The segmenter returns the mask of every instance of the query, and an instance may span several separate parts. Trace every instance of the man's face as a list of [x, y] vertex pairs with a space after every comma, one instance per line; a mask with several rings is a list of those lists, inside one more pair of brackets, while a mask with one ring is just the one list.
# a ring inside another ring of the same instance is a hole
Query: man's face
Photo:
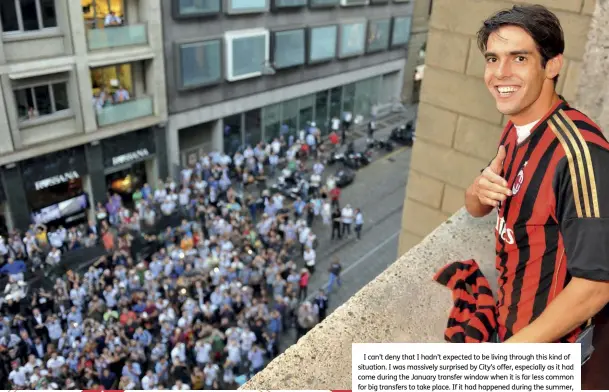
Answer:
[[506, 115], [514, 116], [526, 110], [535, 103], [541, 94], [543, 85], [548, 75], [542, 64], [542, 58], [532, 37], [522, 28], [514, 26], [504, 26], [489, 36], [485, 56], [486, 64], [484, 78], [487, 87], [495, 99], [498, 111]]

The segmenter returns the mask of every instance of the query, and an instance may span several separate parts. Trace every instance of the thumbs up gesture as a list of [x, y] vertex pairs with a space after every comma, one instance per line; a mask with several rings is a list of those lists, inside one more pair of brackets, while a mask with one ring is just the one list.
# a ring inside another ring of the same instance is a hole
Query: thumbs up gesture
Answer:
[[505, 201], [507, 197], [512, 195], [511, 191], [508, 187], [507, 181], [503, 178], [500, 175], [506, 155], [505, 147], [501, 145], [496, 156], [492, 161], [488, 167], [484, 170], [475, 183], [475, 191], [481, 204], [494, 207], [498, 207], [500, 202]]

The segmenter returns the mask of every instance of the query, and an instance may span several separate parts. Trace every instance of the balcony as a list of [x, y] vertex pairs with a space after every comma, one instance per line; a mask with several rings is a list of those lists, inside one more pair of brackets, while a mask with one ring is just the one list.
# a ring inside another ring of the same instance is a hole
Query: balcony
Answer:
[[[483, 272], [491, 282], [496, 280], [494, 265], [494, 215], [481, 219], [473, 219], [462, 209], [404, 255], [302, 338], [241, 388], [246, 390], [301, 389], [314, 390], [351, 389], [351, 343], [398, 342], [441, 343], [451, 303], [451, 296], [449, 290], [432, 281], [433, 274], [448, 262], [473, 258], [478, 261]], [[606, 320], [597, 320], [595, 332], [595, 354], [582, 370], [582, 389], [609, 389], [609, 379], [605, 375], [604, 368], [609, 352], [609, 325]]]
[[103, 127], [123, 122], [134, 120], [139, 118], [153, 115], [153, 101], [151, 97], [139, 97], [137, 98], [133, 98], [128, 101], [120, 103], [105, 106], [97, 111], [97, 122], [99, 127]]
[[87, 33], [88, 50], [92, 51], [113, 48], [140, 45], [145, 45], [148, 43], [147, 24], [137, 24], [135, 25], [107, 26], [103, 28], [93, 29], [89, 29]]

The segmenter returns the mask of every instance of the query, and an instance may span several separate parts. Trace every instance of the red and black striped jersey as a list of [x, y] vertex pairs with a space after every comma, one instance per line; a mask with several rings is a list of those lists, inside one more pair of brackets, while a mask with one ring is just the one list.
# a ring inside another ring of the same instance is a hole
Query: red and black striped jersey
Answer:
[[[499, 291], [497, 301], [498, 334], [501, 341], [506, 340], [536, 319], [546, 307], [564, 288], [573, 276], [598, 281], [609, 281], [609, 176], [603, 172], [609, 168], [609, 144], [595, 123], [561, 99], [536, 125], [527, 139], [518, 144], [515, 126], [510, 122], [506, 125], [500, 142], [507, 149], [502, 174], [514, 194], [499, 206], [495, 230], [496, 236], [496, 265], [499, 275]], [[564, 342], [574, 342], [582, 330], [578, 328], [560, 340]]]
[[497, 323], [495, 314], [496, 308], [492, 290], [488, 281], [481, 271], [476, 261], [472, 259], [465, 261], [460, 261], [447, 264], [435, 274], [434, 280], [452, 290], [453, 303], [445, 332], [445, 341], [453, 343], [475, 343], [490, 342], [495, 336]]

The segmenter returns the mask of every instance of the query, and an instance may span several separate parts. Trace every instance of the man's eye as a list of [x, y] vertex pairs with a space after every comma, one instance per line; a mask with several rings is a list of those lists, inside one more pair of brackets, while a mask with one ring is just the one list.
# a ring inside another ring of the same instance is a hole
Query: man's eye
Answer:
[[497, 61], [497, 59], [493, 57], [487, 57], [486, 59], [487, 63], [493, 63]]
[[527, 59], [523, 56], [517, 56], [516, 59], [517, 62], [523, 62]]

